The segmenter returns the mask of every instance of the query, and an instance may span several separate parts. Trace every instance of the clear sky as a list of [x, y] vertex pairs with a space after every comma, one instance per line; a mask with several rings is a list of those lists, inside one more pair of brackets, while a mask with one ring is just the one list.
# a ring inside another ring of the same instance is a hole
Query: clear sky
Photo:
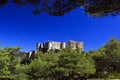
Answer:
[[97, 49], [108, 41], [110, 37], [114, 37], [118, 39], [120, 39], [120, 16], [112, 17], [108, 16], [108, 17], [101, 18], [97, 18], [89, 17], [88, 15], [84, 14], [82, 10], [78, 9], [73, 10], [69, 13], [65, 14], [65, 15], [60, 17], [50, 16], [46, 14], [44, 14], [34, 15], [29, 7], [26, 7], [16, 8], [15, 5], [8, 5], [1, 8], [0, 9], [0, 45], [1, 43], [3, 47], [10, 46], [20, 46], [22, 51], [27, 51], [34, 50], [36, 46], [36, 42], [44, 42], [48, 40], [55, 41], [63, 41], [67, 42], [68, 40], [83, 41], [84, 43], [84, 47], [85, 51]]

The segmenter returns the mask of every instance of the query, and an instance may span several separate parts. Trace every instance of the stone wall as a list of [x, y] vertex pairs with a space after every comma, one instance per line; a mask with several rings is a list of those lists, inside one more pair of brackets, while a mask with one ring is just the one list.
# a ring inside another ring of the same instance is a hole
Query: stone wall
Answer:
[[68, 47], [69, 45], [72, 49], [76, 50], [75, 49], [79, 48], [83, 51], [84, 50], [83, 46], [83, 42], [78, 42], [69, 40], [68, 43]]
[[57, 50], [63, 49], [67, 47], [68, 46], [69, 46], [73, 49], [75, 50], [75, 49], [79, 48], [83, 51], [84, 50], [83, 47], [83, 42], [78, 42], [69, 40], [67, 46], [65, 42], [58, 42], [52, 41], [48, 41], [42, 44], [41, 43], [37, 43], [36, 48], [38, 51], [44, 51]]
[[46, 52], [52, 50], [56, 50], [54, 51], [58, 50], [57, 51], [65, 48], [69, 46], [74, 50], [78, 48], [79, 48], [83, 51], [84, 50], [83, 46], [83, 42], [78, 42], [69, 40], [67, 46], [65, 42], [58, 42], [52, 41], [48, 41], [42, 44], [41, 43], [37, 43], [36, 46], [36, 50], [33, 50], [27, 53], [26, 58], [22, 63], [23, 63], [23, 64], [27, 62], [28, 64], [30, 61], [30, 59], [33, 59], [35, 55], [36, 54], [41, 51], [42, 52]]
[[44, 43], [43, 44], [43, 45], [39, 43], [37, 43], [36, 49], [40, 51], [43, 50], [43, 49], [48, 51], [53, 50], [59, 50], [65, 48], [66, 48], [66, 43], [64, 42], [56, 42], [52, 41], [48, 41]]

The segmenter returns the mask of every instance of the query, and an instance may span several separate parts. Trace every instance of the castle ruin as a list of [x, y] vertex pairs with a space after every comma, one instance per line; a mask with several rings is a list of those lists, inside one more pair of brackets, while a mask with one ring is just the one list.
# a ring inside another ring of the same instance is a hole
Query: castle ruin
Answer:
[[70, 49], [74, 49], [74, 50], [78, 48], [80, 48], [83, 52], [83, 42], [78, 42], [69, 40], [67, 45], [65, 42], [60, 42], [48, 41], [42, 44], [41, 43], [37, 43], [36, 46], [36, 50], [39, 51], [46, 51], [55, 50], [59, 50], [64, 49], [69, 46], [72, 48]]
[[27, 53], [25, 62], [29, 62], [31, 58], [32, 59], [33, 59], [36, 53], [37, 54], [39, 52], [47, 52], [51, 50], [56, 51], [57, 50], [58, 51], [62, 49], [64, 49], [68, 47], [69, 47], [74, 50], [78, 48], [81, 49], [82, 52], [84, 50], [83, 46], [83, 42], [78, 42], [69, 40], [67, 44], [64, 42], [58, 42], [52, 41], [48, 41], [42, 44], [41, 43], [37, 43], [36, 46], [36, 50], [33, 50]]

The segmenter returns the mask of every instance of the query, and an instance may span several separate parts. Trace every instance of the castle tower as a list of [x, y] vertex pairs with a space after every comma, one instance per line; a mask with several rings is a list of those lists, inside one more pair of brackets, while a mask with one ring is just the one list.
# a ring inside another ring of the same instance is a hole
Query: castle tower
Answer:
[[75, 49], [80, 48], [83, 52], [83, 42], [78, 42], [69, 40], [68, 42], [68, 46], [75, 50]]
[[81, 49], [83, 51], [84, 51], [83, 42], [78, 42], [77, 45], [77, 47]]
[[52, 49], [52, 44], [49, 40], [48, 43], [48, 51]]
[[43, 47], [41, 43], [37, 43], [36, 46], [36, 50], [41, 51]]
[[62, 49], [66, 48], [66, 44], [67, 43], [63, 42], [61, 44], [61, 49]]
[[69, 40], [68, 42], [68, 46], [72, 48], [72, 49], [76, 49], [76, 42], [74, 41]]

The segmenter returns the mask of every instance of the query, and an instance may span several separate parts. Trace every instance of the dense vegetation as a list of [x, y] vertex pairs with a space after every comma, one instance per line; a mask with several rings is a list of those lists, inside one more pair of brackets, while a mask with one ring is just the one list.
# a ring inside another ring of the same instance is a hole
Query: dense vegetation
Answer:
[[120, 79], [120, 41], [115, 39], [110, 39], [106, 44], [97, 50], [93, 51], [85, 52], [81, 52], [81, 50], [79, 48], [75, 50], [73, 50], [69, 47], [65, 49], [61, 50], [57, 52], [52, 51], [47, 52], [44, 54], [41, 52], [37, 53], [34, 58], [34, 59], [31, 60], [29, 64], [21, 64], [21, 62], [25, 57], [26, 56], [20, 57], [19, 56], [20, 54], [19, 49], [21, 48], [13, 48], [9, 47], [5, 48], [0, 48], [0, 80], [77, 80], [96, 79]]
[[64, 14], [69, 12], [73, 10], [74, 9], [78, 8], [82, 8], [84, 12], [90, 15], [91, 16], [95, 16], [99, 17], [109, 15], [114, 15], [112, 16], [119, 15], [120, 13], [120, 0], [0, 0], [0, 7], [1, 7], [7, 4], [8, 3], [14, 3], [17, 7], [24, 6], [30, 6], [35, 14], [41, 14], [39, 13], [44, 12], [50, 15], [55, 16], [63, 16]]

